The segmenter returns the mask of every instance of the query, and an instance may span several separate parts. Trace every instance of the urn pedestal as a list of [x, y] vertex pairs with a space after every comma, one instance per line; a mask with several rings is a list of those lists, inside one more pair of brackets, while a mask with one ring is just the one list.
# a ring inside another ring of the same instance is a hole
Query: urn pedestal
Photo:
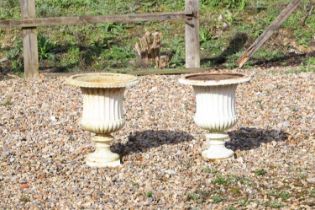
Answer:
[[233, 155], [233, 151], [225, 147], [225, 142], [230, 140], [229, 136], [225, 131], [234, 126], [237, 120], [235, 105], [235, 93], [238, 84], [246, 82], [250, 80], [250, 78], [242, 74], [222, 73], [205, 73], [201, 74], [192, 74], [184, 77], [179, 80], [180, 83], [193, 86], [196, 99], [196, 112], [194, 118], [196, 125], [208, 131], [210, 133], [206, 135], [206, 147], [207, 149], [202, 152], [202, 157], [206, 160], [227, 158]]
[[83, 129], [95, 133], [91, 140], [95, 143], [95, 152], [87, 155], [86, 160], [86, 165], [93, 167], [116, 167], [120, 165], [120, 158], [118, 154], [114, 153], [110, 150], [110, 144], [113, 138], [110, 134], [122, 128], [125, 122], [123, 106], [124, 94], [126, 88], [135, 85], [137, 82], [137, 77], [130, 75], [106, 73], [89, 73], [87, 74], [81, 74], [72, 76], [67, 79], [67, 83], [74, 86], [80, 87], [83, 95], [83, 111], [80, 123]]

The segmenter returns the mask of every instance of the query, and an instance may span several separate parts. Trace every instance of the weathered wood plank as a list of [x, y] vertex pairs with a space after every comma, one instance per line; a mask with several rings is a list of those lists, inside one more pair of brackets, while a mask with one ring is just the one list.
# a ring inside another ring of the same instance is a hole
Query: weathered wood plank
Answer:
[[[179, 75], [195, 73], [199, 73], [213, 71], [213, 69], [201, 68], [191, 68], [187, 69], [183, 68], [185, 69], [162, 69], [164, 70], [158, 69], [147, 69], [143, 70], [117, 69], [112, 69], [105, 72], [114, 73], [128, 74], [140, 76], [155, 75]], [[86, 71], [82, 71], [80, 72], [76, 72], [56, 73], [51, 72], [45, 73], [44, 72], [42, 76], [51, 78], [60, 77], [67, 77], [75, 74], [86, 73], [90, 73]]]
[[288, 18], [298, 7], [301, 1], [302, 0], [293, 0], [280, 14], [271, 24], [256, 40], [249, 48], [245, 51], [237, 62], [240, 68], [246, 63], [261, 46], [272, 36], [275, 31], [277, 31], [284, 21], [288, 19]]
[[[23, 28], [22, 32], [23, 38], [23, 43], [24, 65], [24, 75], [26, 79], [35, 78], [39, 77], [39, 69], [38, 52], [37, 35], [36, 28]], [[20, 0], [20, 2], [22, 18], [34, 18], [36, 14], [35, 13], [35, 0]]]
[[102, 16], [89, 16], [67, 17], [52, 17], [42, 18], [26, 17], [21, 20], [0, 20], [0, 28], [29, 27], [51, 26], [64, 25], [76, 25], [89, 24], [112, 23], [129, 23], [136, 22], [155, 21], [178, 20], [183, 20], [187, 17], [191, 17], [193, 15], [192, 13], [178, 12], [172, 12], [170, 13], [155, 13], [133, 14], [122, 15]]
[[199, 68], [200, 66], [200, 53], [199, 32], [199, 0], [185, 0], [185, 12], [188, 13], [193, 13], [193, 17], [186, 19], [185, 32], [186, 57], [186, 68]]

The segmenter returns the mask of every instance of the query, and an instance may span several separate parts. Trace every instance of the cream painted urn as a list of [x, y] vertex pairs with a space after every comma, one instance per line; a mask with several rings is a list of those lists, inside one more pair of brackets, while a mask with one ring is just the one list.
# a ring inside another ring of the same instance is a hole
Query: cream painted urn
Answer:
[[235, 94], [238, 84], [248, 82], [252, 77], [235, 73], [202, 73], [200, 74], [193, 74], [187, 75], [179, 79], [179, 83], [193, 86], [196, 99], [196, 112], [194, 118], [196, 125], [210, 132], [206, 136], [206, 149], [202, 153], [202, 157], [206, 160], [230, 158], [234, 153], [233, 151], [225, 147], [225, 142], [230, 140], [229, 136], [226, 131], [234, 126], [237, 121], [235, 102]]
[[83, 74], [73, 75], [67, 79], [66, 83], [80, 88], [83, 95], [83, 111], [80, 123], [82, 128], [87, 131], [95, 133], [91, 140], [95, 143], [95, 151], [87, 155], [86, 160], [86, 164], [91, 167], [116, 167], [120, 165], [120, 158], [118, 154], [114, 153], [110, 150], [110, 144], [113, 139], [111, 133], [116, 131], [122, 128], [125, 122], [123, 106], [124, 95], [125, 89], [134, 85], [137, 83], [137, 77], [135, 76], [123, 74], [103, 73], [87, 73]]

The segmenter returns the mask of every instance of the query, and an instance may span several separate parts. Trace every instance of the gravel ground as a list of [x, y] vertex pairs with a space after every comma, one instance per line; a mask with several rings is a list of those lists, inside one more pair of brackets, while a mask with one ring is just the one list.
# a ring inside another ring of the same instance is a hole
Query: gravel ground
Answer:
[[[178, 84], [178, 76], [150, 76], [140, 77], [140, 84], [126, 92], [126, 123], [124, 128], [114, 134], [113, 150], [122, 154], [123, 166], [115, 169], [91, 169], [84, 165], [84, 155], [94, 150], [90, 138], [90, 133], [81, 130], [78, 124], [82, 109], [80, 90], [63, 84], [64, 78], [44, 78], [39, 81], [28, 82], [17, 78], [0, 80], [0, 209], [147, 209], [266, 209], [273, 208], [296, 209], [315, 209], [315, 73], [292, 73], [290, 69], [273, 68], [275, 69], [256, 69], [255, 79], [250, 83], [239, 86], [237, 93], [237, 108], [239, 120], [236, 126], [230, 130], [232, 140], [227, 145], [236, 151], [234, 157], [226, 160], [210, 162], [203, 161], [200, 154], [203, 146], [205, 131], [197, 127], [192, 120], [195, 104], [192, 88]], [[245, 70], [246, 74], [254, 70]]]

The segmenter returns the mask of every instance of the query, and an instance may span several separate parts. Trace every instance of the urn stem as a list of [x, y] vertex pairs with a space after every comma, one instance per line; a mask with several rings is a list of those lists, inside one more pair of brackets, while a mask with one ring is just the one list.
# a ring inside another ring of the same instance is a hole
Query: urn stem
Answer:
[[110, 146], [110, 144], [113, 139], [112, 135], [108, 134], [96, 134], [96, 136], [92, 137], [92, 140], [95, 144], [96, 152], [97, 150], [101, 150], [108, 149]]
[[225, 142], [229, 141], [230, 139], [228, 134], [223, 132], [221, 133], [211, 133], [206, 135], [206, 145], [204, 145], [208, 148], [206, 150], [202, 152], [202, 155], [205, 160], [220, 159], [222, 159], [227, 158], [232, 156], [234, 152], [231, 150], [226, 148], [225, 146]]
[[113, 137], [109, 134], [97, 134], [96, 136], [92, 137], [92, 140], [95, 144], [95, 151], [87, 156], [86, 161], [87, 165], [91, 167], [116, 167], [120, 165], [120, 159], [118, 154], [114, 153], [110, 150], [110, 144], [113, 139]]

